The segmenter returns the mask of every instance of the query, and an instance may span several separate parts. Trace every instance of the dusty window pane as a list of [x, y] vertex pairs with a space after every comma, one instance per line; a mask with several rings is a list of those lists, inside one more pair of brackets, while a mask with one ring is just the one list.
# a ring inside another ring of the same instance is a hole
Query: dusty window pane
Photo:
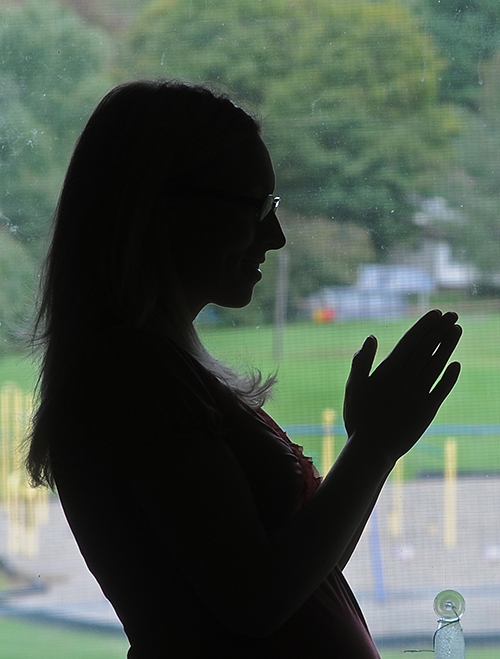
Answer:
[[285, 259], [274, 253], [263, 268], [264, 276], [249, 307], [237, 311], [210, 306], [198, 318], [199, 331], [212, 351], [233, 363], [279, 372], [277, 395], [267, 408], [324, 474], [346, 440], [342, 424], [343, 391], [352, 356], [369, 333], [378, 335], [382, 357], [422, 311], [434, 307], [458, 311], [465, 331], [457, 356], [464, 364], [459, 383], [429, 431], [392, 474], [347, 573], [384, 658], [392, 656], [386, 646], [431, 648], [436, 619], [432, 606], [434, 596], [446, 587], [460, 590], [468, 603], [463, 623], [469, 639], [498, 639], [500, 614], [500, 504], [499, 319], [499, 130], [500, 10], [495, 0], [471, 3], [427, 0], [334, 3], [324, 0], [311, 3], [239, 0], [172, 2], [72, 0], [64, 3], [31, 0], [0, 3], [0, 412], [0, 628], [13, 648], [40, 633], [40, 644], [26, 641], [26, 657], [36, 656], [50, 627], [23, 627], [31, 622], [14, 623], [7, 614], [32, 615], [116, 630], [110, 637], [53, 632], [50, 643], [69, 648], [65, 656], [79, 657], [81, 645], [96, 642], [95, 656], [123, 657], [126, 649], [115, 614], [85, 569], [54, 497], [27, 490], [16, 450], [28, 417], [35, 372], [21, 357], [25, 354], [23, 331], [32, 309], [39, 267], [58, 194], [74, 143], [93, 107], [113, 84], [134, 78], [179, 77], [225, 87], [245, 107], [257, 114], [276, 166], [279, 215], [288, 238]]

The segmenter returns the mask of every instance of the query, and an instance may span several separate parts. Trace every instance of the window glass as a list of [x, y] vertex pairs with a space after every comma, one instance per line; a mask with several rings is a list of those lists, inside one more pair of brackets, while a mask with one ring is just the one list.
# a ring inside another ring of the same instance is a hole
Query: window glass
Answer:
[[[456, 355], [464, 367], [459, 382], [423, 439], [395, 468], [346, 573], [384, 658], [404, 649], [431, 649], [436, 620], [432, 599], [448, 587], [462, 592], [468, 605], [462, 621], [473, 657], [497, 656], [500, 633], [500, 416], [499, 401], [500, 285], [499, 162], [500, 144], [500, 7], [495, 0], [371, 0], [290, 2], [285, 0], [132, 0], [2, 1], [0, 7], [0, 430], [0, 636], [22, 657], [49, 656], [54, 643], [66, 657], [122, 657], [127, 646], [114, 613], [84, 565], [53, 494], [28, 489], [20, 467], [18, 447], [30, 412], [30, 394], [37, 374], [25, 357], [21, 331], [32, 307], [38, 272], [59, 190], [75, 139], [98, 100], [114, 84], [135, 78], [173, 77], [214, 84], [258, 116], [276, 168], [280, 220], [289, 241], [284, 251], [269, 255], [251, 305], [241, 311], [207, 307], [196, 323], [210, 350], [237, 366], [278, 372], [279, 384], [268, 410], [325, 474], [346, 441], [342, 423], [343, 391], [352, 356], [369, 333], [378, 336], [381, 359], [418, 315], [432, 307], [459, 311], [465, 333]], [[493, 647], [483, 650], [472, 644], [481, 641]]]

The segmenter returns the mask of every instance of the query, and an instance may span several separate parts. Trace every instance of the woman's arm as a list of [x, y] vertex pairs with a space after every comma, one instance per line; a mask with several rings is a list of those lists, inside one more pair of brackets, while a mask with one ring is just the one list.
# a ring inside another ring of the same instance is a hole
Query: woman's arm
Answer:
[[[377, 346], [375, 337], [369, 337], [364, 347], [355, 357], [346, 392], [344, 415], [347, 430], [352, 433], [355, 426], [373, 418], [374, 407], [378, 406], [385, 412], [387, 404], [386, 391], [382, 380], [388, 375], [383, 371], [389, 365], [385, 363], [373, 379], [371, 391], [367, 380], [363, 381], [369, 373]], [[386, 362], [402, 360], [403, 367], [399, 374], [402, 390], [406, 391], [409, 385], [408, 378], [419, 357], [417, 352], [411, 357], [412, 342], [416, 340], [427, 341], [430, 346], [434, 340], [432, 333], [427, 335], [429, 326], [438, 318], [443, 325], [433, 328], [444, 337], [438, 353], [432, 355], [433, 359], [427, 363], [425, 354], [426, 344], [423, 345], [424, 355], [420, 365], [423, 373], [424, 366], [434, 369], [427, 374], [428, 381], [437, 378], [455, 347], [461, 335], [461, 328], [455, 328], [456, 314], [448, 314], [441, 320], [438, 312], [433, 311], [424, 316], [415, 327], [411, 329], [398, 345], [393, 354]], [[383, 482], [375, 494], [345, 552], [337, 565], [340, 569], [344, 569], [355, 549], [377, 500], [383, 485]], [[430, 413], [435, 414], [433, 404], [439, 406], [454, 385], [453, 377], [458, 377], [459, 365], [454, 364], [450, 375], [452, 379], [449, 391], [445, 388], [447, 384], [446, 379], [442, 384], [443, 389], [435, 392], [435, 402], [422, 400], [422, 414], [420, 422], [429, 424], [427, 404], [431, 404]], [[405, 421], [400, 417], [405, 415], [404, 400], [399, 401], [395, 398], [391, 413], [386, 415], [386, 423], [392, 425], [392, 432], [398, 433], [398, 428], [405, 429]], [[418, 407], [420, 393], [416, 388], [412, 402]], [[451, 324], [451, 331], [446, 337], [446, 328]], [[388, 426], [387, 431], [388, 436], [391, 432]], [[408, 362], [404, 368], [404, 359]], [[411, 386], [419, 386], [417, 382]], [[417, 434], [419, 419], [417, 418]]]
[[[355, 355], [346, 390], [344, 416], [349, 438], [348, 443], [309, 506], [302, 511], [303, 519], [296, 518], [297, 523], [308, 525], [307, 518], [311, 514], [311, 527], [316, 527], [320, 534], [324, 523], [329, 515], [332, 536], [318, 535], [316, 549], [330, 545], [331, 557], [338, 551], [342, 551], [336, 564], [340, 567], [344, 566], [357, 542], [384, 483], [398, 458], [410, 449], [430, 424], [441, 404], [456, 383], [461, 367], [456, 363], [445, 367], [461, 336], [461, 328], [456, 325], [457, 316], [453, 313], [443, 315], [438, 311], [432, 311], [424, 316], [402, 339], [388, 358], [370, 375], [377, 347], [375, 337], [369, 337], [360, 351]], [[315, 560], [320, 564], [318, 552]]]
[[[367, 417], [370, 412], [365, 402], [362, 410], [361, 405], [362, 396], [366, 396], [368, 392], [352, 391], [353, 381], [356, 387], [356, 375], [353, 368], [348, 386], [344, 414], [347, 428], [351, 430], [353, 421], [351, 407], [354, 401], [363, 416], [365, 408]], [[361, 536], [379, 496], [382, 485], [375, 494], [368, 508], [364, 517], [351, 540], [344, 554], [337, 565], [342, 570], [347, 564]], [[434, 356], [438, 361], [434, 368], [438, 368], [448, 360], [447, 354], [451, 354], [460, 336], [461, 331], [454, 328], [452, 334], [447, 338], [448, 344], [444, 344], [441, 349], [441, 355]], [[418, 327], [421, 336], [425, 334], [427, 323], [432, 320], [436, 313], [427, 314], [420, 322], [424, 326]], [[380, 404], [384, 410], [384, 401], [379, 401], [376, 393], [369, 393], [371, 400], [371, 404]], [[404, 349], [404, 344], [414, 339], [411, 335], [418, 330], [414, 328], [403, 340], [399, 347]], [[371, 359], [369, 355], [367, 364], [360, 367], [366, 372], [371, 366]], [[372, 336], [367, 341], [372, 343], [370, 350], [376, 349], [376, 340]], [[457, 318], [452, 314], [443, 320], [450, 322]], [[358, 360], [363, 357], [359, 353], [355, 356]], [[383, 389], [378, 392], [382, 393]]]
[[372, 512], [375, 506], [381, 491], [385, 482], [385, 478], [381, 482], [380, 486], [375, 493], [365, 512], [365, 513], [344, 552], [335, 566], [342, 571], [344, 570], [357, 546], [359, 541], [370, 518]]

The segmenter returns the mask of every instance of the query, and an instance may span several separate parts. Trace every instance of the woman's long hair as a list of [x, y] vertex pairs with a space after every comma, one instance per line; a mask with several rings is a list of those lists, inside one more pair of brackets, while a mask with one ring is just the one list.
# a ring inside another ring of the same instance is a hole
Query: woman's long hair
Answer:
[[95, 109], [77, 143], [65, 179], [56, 210], [51, 244], [43, 267], [40, 298], [32, 342], [42, 356], [38, 388], [38, 405], [33, 419], [26, 465], [33, 484], [54, 486], [50, 457], [50, 435], [44, 430], [59, 385], [83, 351], [90, 337], [114, 326], [160, 328], [253, 407], [261, 406], [273, 383], [274, 377], [263, 382], [260, 373], [240, 376], [210, 355], [201, 343], [189, 317], [169, 250], [165, 224], [174, 221], [182, 207], [182, 196], [175, 193], [189, 182], [196, 183], [196, 176], [227, 150], [249, 135], [260, 131], [257, 121], [223, 94], [216, 94], [206, 87], [175, 81], [137, 81], [123, 84], [110, 91]]

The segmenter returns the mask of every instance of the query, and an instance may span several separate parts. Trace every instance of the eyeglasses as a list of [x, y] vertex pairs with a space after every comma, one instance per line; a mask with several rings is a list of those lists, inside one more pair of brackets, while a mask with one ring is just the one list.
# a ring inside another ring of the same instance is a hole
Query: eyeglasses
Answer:
[[282, 198], [270, 194], [263, 199], [258, 199], [249, 196], [223, 191], [204, 189], [191, 189], [190, 192], [211, 198], [234, 202], [257, 209], [256, 218], [257, 222], [261, 222], [272, 212], [276, 211]]

